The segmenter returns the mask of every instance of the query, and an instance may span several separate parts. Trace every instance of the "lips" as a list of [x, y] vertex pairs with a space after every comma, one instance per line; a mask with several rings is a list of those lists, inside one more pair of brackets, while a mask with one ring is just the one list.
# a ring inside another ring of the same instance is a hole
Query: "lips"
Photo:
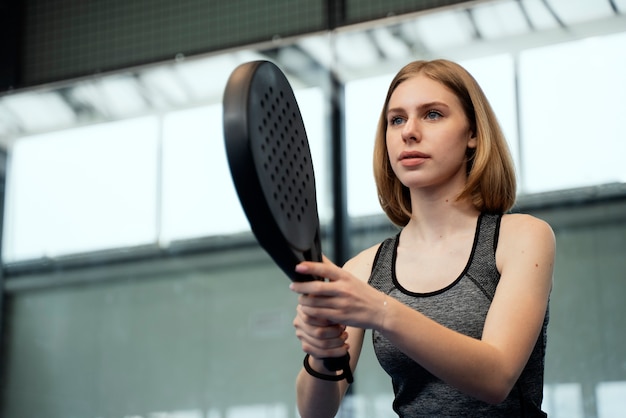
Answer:
[[429, 157], [428, 155], [417, 151], [405, 151], [400, 154], [398, 159], [401, 165], [405, 167], [413, 167], [418, 166], [425, 162]]
[[405, 151], [400, 154], [399, 159], [400, 161], [408, 159], [423, 159], [428, 158], [428, 155], [417, 151]]

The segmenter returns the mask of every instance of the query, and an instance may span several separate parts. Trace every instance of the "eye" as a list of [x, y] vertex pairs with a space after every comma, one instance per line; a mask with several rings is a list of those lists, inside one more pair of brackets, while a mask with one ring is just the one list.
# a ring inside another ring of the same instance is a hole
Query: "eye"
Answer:
[[398, 116], [394, 116], [389, 119], [389, 125], [400, 125], [402, 122], [403, 124], [404, 119]]
[[430, 110], [426, 112], [426, 114], [425, 118], [429, 120], [436, 120], [442, 117], [443, 116], [441, 113], [441, 112], [434, 110]]

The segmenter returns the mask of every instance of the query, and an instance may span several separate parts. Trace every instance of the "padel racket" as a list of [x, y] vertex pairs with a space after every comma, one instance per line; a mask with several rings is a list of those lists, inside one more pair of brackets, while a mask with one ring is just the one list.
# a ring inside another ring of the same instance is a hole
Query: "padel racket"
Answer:
[[[322, 261], [322, 255], [314, 173], [309, 144], [301, 114], [291, 86], [282, 71], [274, 64], [268, 61], [255, 61], [241, 64], [231, 73], [225, 89], [223, 101], [223, 122], [225, 145], [231, 173], [236, 190], [252, 231], [259, 243], [291, 280], [296, 281], [316, 280], [320, 278], [296, 273], [295, 266], [302, 261]], [[352, 383], [352, 375], [349, 364], [349, 354], [342, 357], [323, 359], [328, 370], [343, 370], [342, 376]]]

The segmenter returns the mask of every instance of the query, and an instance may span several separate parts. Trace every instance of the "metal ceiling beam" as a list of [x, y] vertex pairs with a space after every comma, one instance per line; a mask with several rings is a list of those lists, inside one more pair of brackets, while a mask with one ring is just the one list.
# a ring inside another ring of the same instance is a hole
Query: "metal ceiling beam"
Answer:
[[9, 90], [19, 85], [21, 80], [21, 62], [20, 55], [22, 43], [21, 29], [22, 17], [22, 1], [18, 0], [4, 0], [0, 2], [0, 91]]

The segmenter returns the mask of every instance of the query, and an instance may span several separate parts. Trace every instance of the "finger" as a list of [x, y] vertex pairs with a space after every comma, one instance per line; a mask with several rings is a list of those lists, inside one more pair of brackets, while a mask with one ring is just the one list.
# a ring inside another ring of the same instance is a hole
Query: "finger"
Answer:
[[317, 336], [318, 332], [309, 333], [303, 328], [296, 328], [296, 336], [300, 339], [319, 349], [332, 349], [341, 347], [345, 345], [348, 338], [348, 333], [344, 330], [340, 335], [330, 338], [324, 338]]
[[341, 274], [341, 268], [336, 265], [326, 258], [324, 256], [323, 262], [319, 262], [305, 261], [298, 264], [295, 269], [298, 273], [311, 275], [319, 277], [325, 278], [331, 281], [337, 280]]
[[322, 281], [316, 280], [317, 281], [299, 282], [292, 282], [289, 287], [292, 291], [301, 295], [326, 296], [332, 295], [332, 289], [328, 285], [328, 283]]
[[306, 315], [299, 312], [293, 320], [293, 325], [298, 331], [308, 335], [312, 338], [321, 340], [340, 339], [346, 339], [347, 337], [346, 326], [335, 324], [326, 325], [315, 325], [323, 321], [318, 321], [313, 318], [307, 317]]
[[308, 329], [323, 329], [325, 334], [315, 335], [321, 338], [332, 338], [340, 335], [347, 328], [343, 325], [337, 324], [326, 319], [307, 314], [303, 306], [299, 305], [296, 307], [297, 313], [293, 323], [295, 327], [302, 327]]
[[344, 356], [348, 349], [347, 341], [349, 336], [345, 326], [332, 324], [333, 325], [321, 326], [310, 325], [313, 323], [319, 323], [320, 321], [303, 313], [299, 305], [297, 309], [297, 314], [293, 321], [293, 325], [296, 330], [296, 337], [300, 340], [303, 351], [319, 358]]
[[322, 339], [315, 338], [299, 329], [296, 329], [296, 335], [301, 342], [302, 350], [316, 357], [336, 357], [344, 355], [349, 348], [347, 342], [347, 333], [342, 334], [340, 338]]
[[301, 306], [314, 307], [333, 307], [334, 300], [333, 299], [333, 295], [329, 295], [327, 291], [323, 291], [315, 294], [309, 294], [311, 293], [301, 295], [298, 297], [298, 301]]
[[349, 312], [350, 306], [349, 301], [344, 298], [338, 297], [314, 296], [308, 296], [299, 297], [299, 305], [303, 313], [314, 318], [326, 320], [332, 323], [343, 323], [342, 316]]
[[292, 282], [289, 287], [294, 293], [298, 293], [302, 296], [321, 297], [333, 297], [340, 296], [345, 293], [346, 286], [336, 280], [329, 282], [318, 281], [302, 282]]

